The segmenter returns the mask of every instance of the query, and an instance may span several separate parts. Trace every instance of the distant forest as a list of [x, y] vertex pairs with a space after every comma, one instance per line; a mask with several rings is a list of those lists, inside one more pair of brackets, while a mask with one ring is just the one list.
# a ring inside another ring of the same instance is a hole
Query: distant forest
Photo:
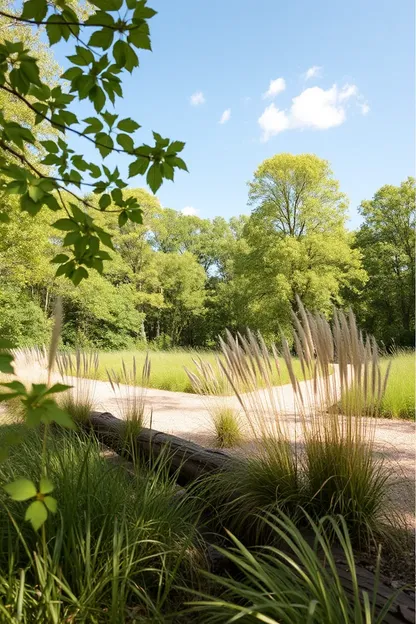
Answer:
[[212, 348], [226, 329], [243, 331], [247, 327], [261, 331], [268, 341], [289, 328], [291, 308], [296, 305], [296, 294], [309, 308], [330, 316], [334, 305], [353, 309], [361, 326], [387, 347], [414, 344], [415, 262], [414, 258], [415, 236], [414, 224], [415, 180], [410, 178], [397, 187], [385, 185], [359, 207], [364, 222], [357, 232], [346, 230], [347, 202], [331, 172], [328, 163], [312, 155], [279, 154], [261, 163], [250, 184], [248, 200], [253, 209], [250, 216], [204, 219], [161, 207], [156, 197], [141, 189], [127, 191], [137, 198], [143, 210], [143, 224], [129, 222], [121, 227], [110, 214], [98, 214], [100, 225], [115, 234], [114, 249], [102, 275], [92, 270], [89, 278], [76, 287], [66, 278], [54, 277], [56, 268], [50, 261], [59, 250], [62, 241], [51, 226], [54, 214], [44, 209], [35, 219], [20, 210], [13, 196], [0, 195], [1, 209], [11, 217], [10, 224], [0, 223], [0, 335], [22, 345], [43, 344], [48, 338], [54, 300], [58, 294], [63, 300], [65, 319], [62, 335], [64, 344], [107, 349], [186, 346]]

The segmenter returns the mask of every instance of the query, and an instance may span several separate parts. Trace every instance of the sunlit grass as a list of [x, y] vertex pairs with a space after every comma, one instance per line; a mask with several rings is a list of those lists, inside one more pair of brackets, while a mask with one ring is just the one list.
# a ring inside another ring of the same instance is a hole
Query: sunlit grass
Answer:
[[[149, 382], [149, 387], [170, 391], [192, 393], [192, 386], [184, 367], [192, 370], [194, 366], [194, 359], [197, 355], [204, 361], [209, 362], [214, 366], [219, 353], [209, 351], [184, 350], [157, 351], [150, 352], [151, 370]], [[100, 361], [97, 373], [97, 378], [104, 381], [108, 380], [106, 370], [112, 369], [116, 373], [121, 373], [123, 360], [127, 367], [132, 366], [134, 357], [139, 370], [143, 366], [147, 353], [143, 351], [119, 351], [117, 352], [100, 352]], [[289, 375], [282, 359], [282, 368], [280, 381], [276, 375], [275, 384], [290, 383]], [[300, 372], [299, 362], [295, 360], [294, 365], [296, 372]]]
[[390, 361], [391, 367], [385, 395], [381, 405], [381, 415], [386, 417], [397, 418], [415, 418], [415, 358], [414, 353], [406, 352], [399, 353], [395, 356], [383, 358], [381, 363], [382, 369], [386, 369]]

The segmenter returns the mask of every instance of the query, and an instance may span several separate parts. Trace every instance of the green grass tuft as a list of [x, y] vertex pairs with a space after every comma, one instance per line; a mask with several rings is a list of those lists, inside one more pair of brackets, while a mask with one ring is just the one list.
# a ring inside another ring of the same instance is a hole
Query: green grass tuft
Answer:
[[386, 369], [390, 361], [391, 365], [389, 378], [387, 384], [386, 391], [381, 404], [380, 412], [382, 416], [391, 418], [414, 419], [416, 406], [415, 399], [415, 354], [407, 352], [400, 352], [394, 356], [383, 358], [381, 362], [382, 368]]

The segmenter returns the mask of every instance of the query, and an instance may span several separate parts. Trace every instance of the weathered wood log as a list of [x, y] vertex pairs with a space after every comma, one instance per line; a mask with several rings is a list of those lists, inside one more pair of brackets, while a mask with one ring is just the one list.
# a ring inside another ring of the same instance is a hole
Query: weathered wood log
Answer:
[[[179, 483], [183, 485], [187, 485], [199, 477], [218, 471], [229, 469], [235, 460], [222, 451], [206, 449], [197, 444], [185, 440], [176, 436], [167, 434], [154, 430], [143, 428], [134, 439], [136, 451], [146, 460], [159, 457], [161, 453], [168, 451], [172, 468]], [[90, 420], [90, 425], [101, 442], [118, 453], [125, 453], [126, 424], [109, 413], [92, 412]], [[394, 601], [388, 613], [383, 621], [387, 624], [415, 624], [415, 598], [414, 593], [401, 593]], [[354, 589], [349, 570], [345, 562], [342, 551], [335, 547], [334, 552], [337, 562], [337, 570], [343, 586], [345, 590], [353, 595]], [[372, 572], [363, 566], [356, 564], [356, 571], [359, 588], [363, 591], [367, 591], [371, 598], [374, 590], [375, 576]], [[395, 592], [388, 586], [380, 582], [377, 589], [376, 600], [376, 609], [378, 613]]]
[[[136, 451], [144, 460], [155, 459], [162, 453], [168, 452], [171, 470], [176, 476], [178, 483], [186, 485], [204, 475], [225, 469], [235, 461], [227, 454], [218, 450], [211, 450], [173, 435], [163, 433], [152, 429], [142, 428], [139, 434], [135, 436], [133, 442]], [[125, 442], [126, 438], [126, 425], [124, 421], [116, 418], [108, 412], [103, 413], [93, 412], [90, 418], [90, 425], [99, 439], [107, 446], [118, 453], [126, 452]]]

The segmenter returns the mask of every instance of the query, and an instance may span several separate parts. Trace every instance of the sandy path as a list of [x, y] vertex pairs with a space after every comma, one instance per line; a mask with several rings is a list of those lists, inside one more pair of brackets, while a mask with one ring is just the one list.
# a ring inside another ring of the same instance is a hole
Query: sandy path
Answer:
[[[146, 392], [147, 425], [155, 429], [176, 435], [196, 442], [208, 447], [214, 445], [214, 437], [210, 417], [206, 407], [209, 400], [214, 406], [217, 399], [202, 399], [199, 395], [161, 390], [150, 388]], [[395, 482], [392, 497], [397, 508], [404, 511], [409, 521], [413, 524], [415, 520], [415, 424], [407, 421], [376, 419], [375, 440], [376, 452], [382, 454], [390, 462], [392, 475]], [[289, 384], [275, 388], [272, 396], [263, 390], [257, 391], [257, 397], [270, 409], [272, 422], [272, 403], [278, 408], [291, 441], [300, 440], [299, 420], [296, 416], [296, 405], [292, 386]], [[123, 419], [121, 406], [133, 389], [125, 387], [126, 397], [116, 398], [108, 382], [83, 379], [80, 383], [94, 392], [96, 411], [107, 411]], [[42, 378], [43, 373], [40, 369], [34, 370], [31, 366], [31, 370], [26, 369], [18, 371], [21, 377], [38, 381]], [[310, 409], [313, 402], [310, 382], [300, 382], [302, 392]], [[239, 403], [236, 397], [222, 397], [219, 403], [239, 408]], [[247, 442], [241, 451], [250, 452], [253, 447], [252, 437], [248, 431]], [[80, 381], [73, 378], [74, 384]]]

